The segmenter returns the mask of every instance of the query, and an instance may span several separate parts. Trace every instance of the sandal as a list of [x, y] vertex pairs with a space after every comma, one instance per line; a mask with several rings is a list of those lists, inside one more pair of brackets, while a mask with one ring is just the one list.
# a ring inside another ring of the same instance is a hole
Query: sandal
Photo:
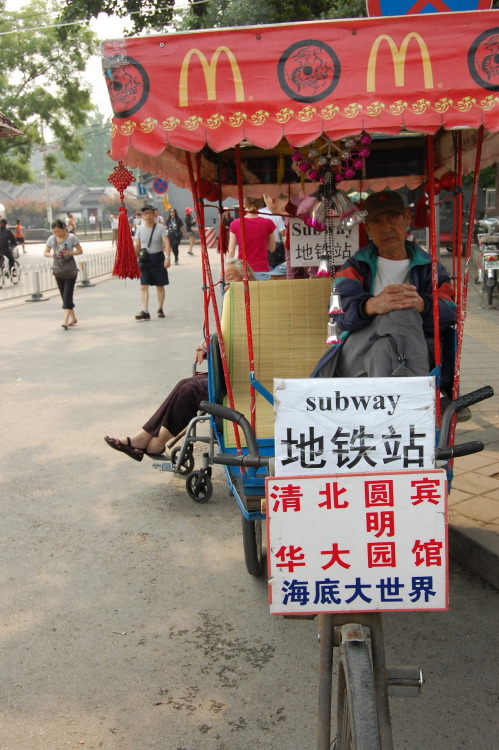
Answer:
[[78, 321], [75, 319], [74, 321], [68, 324], [68, 327], [71, 327], [76, 325]]
[[132, 446], [131, 441], [129, 437], [127, 437], [127, 445], [123, 444], [119, 439], [107, 436], [105, 436], [104, 440], [110, 447], [120, 452], [124, 453], [134, 460], [141, 462], [144, 456], [144, 452], [142, 449]]

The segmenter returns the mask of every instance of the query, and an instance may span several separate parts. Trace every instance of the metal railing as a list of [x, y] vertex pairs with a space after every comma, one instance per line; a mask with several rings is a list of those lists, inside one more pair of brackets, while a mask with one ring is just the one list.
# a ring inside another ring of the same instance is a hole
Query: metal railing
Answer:
[[[52, 261], [42, 259], [37, 262], [21, 265], [21, 276], [17, 284], [13, 284], [9, 278], [5, 278], [3, 285], [0, 289], [0, 302], [26, 297], [29, 301], [37, 301], [43, 299], [43, 293], [57, 289], [57, 285], [52, 272]], [[84, 255], [84, 257], [77, 257], [76, 259], [79, 270], [77, 281], [77, 286], [92, 286], [91, 280], [110, 274], [113, 268], [115, 256], [115, 251], [110, 249]]]

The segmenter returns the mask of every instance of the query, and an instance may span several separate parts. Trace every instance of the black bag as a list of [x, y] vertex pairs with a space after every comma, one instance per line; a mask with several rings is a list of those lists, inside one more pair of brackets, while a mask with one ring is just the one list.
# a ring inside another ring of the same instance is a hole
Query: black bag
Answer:
[[277, 266], [285, 262], [285, 256], [284, 243], [280, 242], [276, 244], [275, 249], [272, 253], [268, 251], [268, 262], [271, 267]]
[[139, 251], [138, 256], [139, 264], [146, 265], [150, 257], [149, 249], [152, 238], [157, 225], [154, 224], [148, 241], [147, 248], [143, 248]]
[[53, 274], [55, 277], [72, 279], [77, 277], [78, 271], [75, 260], [73, 256], [63, 258], [56, 255], [53, 260]]

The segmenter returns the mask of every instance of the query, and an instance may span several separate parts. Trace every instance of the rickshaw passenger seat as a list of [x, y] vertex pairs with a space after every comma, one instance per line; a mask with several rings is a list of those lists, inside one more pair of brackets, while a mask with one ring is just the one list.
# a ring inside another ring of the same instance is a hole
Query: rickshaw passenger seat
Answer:
[[[210, 400], [216, 403], [223, 404], [227, 391], [220, 350], [220, 346], [217, 332], [213, 333], [210, 338], [209, 357], [209, 396]], [[223, 429], [223, 420], [219, 417], [215, 417], [215, 423], [218, 431], [221, 432]]]
[[217, 403], [222, 404], [227, 393], [218, 337], [218, 333], [213, 333], [210, 338], [210, 351], [209, 356], [211, 385], [212, 391], [212, 400]]
[[[307, 378], [320, 358], [328, 347], [325, 343], [327, 333], [328, 311], [331, 283], [327, 277], [303, 280], [257, 281], [249, 283], [255, 378], [272, 394], [274, 378]], [[246, 310], [243, 284], [231, 284], [230, 290], [226, 293], [222, 313], [222, 328], [236, 410], [248, 416], [250, 412], [250, 373], [246, 324]], [[273, 440], [274, 428], [274, 407], [260, 394], [256, 394], [256, 439]], [[234, 442], [233, 426], [224, 422], [225, 444], [233, 448]]]

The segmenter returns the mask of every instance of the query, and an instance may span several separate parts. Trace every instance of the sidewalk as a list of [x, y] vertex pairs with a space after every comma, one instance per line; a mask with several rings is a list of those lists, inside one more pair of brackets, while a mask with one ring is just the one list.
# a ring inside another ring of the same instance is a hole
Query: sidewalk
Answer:
[[499, 309], [480, 309], [480, 297], [477, 287], [470, 283], [461, 371], [461, 393], [466, 393], [485, 385], [491, 385], [495, 392], [494, 397], [471, 407], [472, 420], [457, 425], [455, 443], [471, 440], [482, 440], [486, 446], [483, 452], [457, 459], [454, 464], [454, 478], [449, 498], [449, 535], [451, 555], [469, 569], [499, 589]]
[[[17, 345], [18, 355], [28, 360], [41, 356], [40, 347], [43, 341], [44, 356], [55, 361], [61, 356], [56, 340], [63, 336], [69, 337], [75, 347], [74, 356], [82, 346], [79, 356], [85, 357], [86, 367], [103, 367], [101, 360], [93, 362], [91, 353], [104, 347], [106, 362], [141, 359], [150, 363], [156, 361], [159, 368], [156, 373], [158, 397], [165, 392], [165, 380], [171, 385], [190, 370], [191, 343], [198, 338], [201, 311], [195, 301], [200, 287], [199, 248], [196, 248], [196, 258], [182, 258], [182, 264], [172, 272], [173, 283], [168, 290], [168, 306], [173, 312], [172, 319], [165, 328], [168, 332], [167, 340], [156, 339], [157, 321], [145, 330], [133, 321], [139, 297], [137, 282], [99, 281], [93, 290], [78, 292], [76, 303], [82, 319], [82, 331], [61, 334], [58, 317], [60, 313], [56, 292], [52, 304], [28, 304], [23, 300], [12, 300], [8, 308], [0, 310], [4, 330], [18, 337], [17, 344], [25, 344], [21, 351]], [[485, 444], [485, 451], [455, 460], [452, 488], [449, 498], [449, 532], [451, 556], [495, 587], [499, 586], [499, 309], [481, 309], [478, 288], [470, 282], [461, 371], [461, 392], [465, 393], [485, 385], [491, 385], [495, 391], [495, 397], [471, 407], [472, 420], [457, 425], [455, 443], [481, 439]], [[132, 376], [124, 371], [119, 386], [132, 402], [137, 390]], [[85, 367], [76, 374], [85, 390]], [[141, 387], [139, 393], [149, 407], [150, 394], [142, 396]], [[114, 336], [109, 329], [108, 320], [113, 322]], [[168, 364], [166, 374], [163, 360], [166, 355]]]

